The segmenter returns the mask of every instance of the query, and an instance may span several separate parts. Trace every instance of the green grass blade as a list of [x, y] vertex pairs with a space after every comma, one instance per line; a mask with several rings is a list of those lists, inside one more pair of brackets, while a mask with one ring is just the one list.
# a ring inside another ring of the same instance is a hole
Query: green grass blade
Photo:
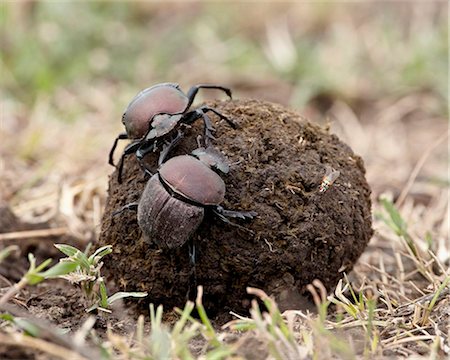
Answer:
[[131, 297], [140, 298], [145, 297], [149, 294], [146, 292], [117, 292], [108, 298], [108, 304], [110, 305], [116, 301], [124, 298]]
[[39, 273], [38, 275], [42, 276], [47, 279], [48, 278], [54, 278], [59, 276], [68, 274], [76, 270], [78, 266], [78, 264], [74, 262], [68, 261], [60, 261], [60, 262], [44, 272]]

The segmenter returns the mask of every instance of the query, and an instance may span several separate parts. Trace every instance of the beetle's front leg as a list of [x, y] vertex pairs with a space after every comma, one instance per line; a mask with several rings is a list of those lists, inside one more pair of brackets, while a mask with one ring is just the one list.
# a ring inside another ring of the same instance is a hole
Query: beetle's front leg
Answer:
[[140, 166], [145, 173], [151, 176], [153, 175], [153, 172], [149, 170], [144, 161], [145, 156], [150, 153], [155, 151], [157, 147], [156, 140], [153, 141], [144, 143], [137, 149], [136, 154], [137, 159]]
[[125, 205], [121, 208], [120, 209], [113, 212], [112, 215], [114, 217], [128, 210], [137, 211], [139, 202], [134, 202]]
[[118, 181], [120, 185], [122, 182], [122, 176], [124, 164], [125, 157], [137, 151], [141, 145], [141, 140], [139, 140], [134, 142], [127, 145], [124, 150], [120, 159], [119, 163], [117, 167], [118, 171]]
[[257, 212], [253, 211], [237, 211], [224, 209], [222, 206], [216, 206], [214, 210], [215, 213], [227, 217], [243, 219], [252, 219], [258, 215]]
[[128, 139], [128, 137], [127, 133], [120, 133], [116, 138], [114, 141], [114, 142], [109, 154], [109, 163], [110, 165], [115, 166], [113, 156], [119, 140]]
[[184, 134], [182, 131], [178, 130], [177, 136], [173, 139], [167, 144], [164, 145], [159, 157], [158, 164], [159, 166], [163, 163], [170, 152], [173, 148], [177, 146], [184, 136]]
[[253, 234], [253, 231], [250, 230], [244, 227], [229, 220], [228, 217], [244, 219], [252, 219], [258, 215], [255, 211], [237, 211], [227, 210], [220, 206], [216, 206], [212, 209], [214, 213], [214, 214], [220, 218], [224, 223], [228, 224]]

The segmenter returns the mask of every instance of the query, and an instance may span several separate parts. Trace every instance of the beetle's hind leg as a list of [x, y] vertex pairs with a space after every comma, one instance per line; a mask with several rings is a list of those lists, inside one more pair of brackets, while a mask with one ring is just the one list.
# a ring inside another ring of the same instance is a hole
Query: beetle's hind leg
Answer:
[[211, 111], [212, 112], [218, 116], [220, 117], [218, 118], [225, 120], [233, 129], [237, 129], [238, 126], [237, 123], [228, 117], [224, 115], [217, 110], [208, 106], [202, 106], [202, 107], [198, 109], [196, 109], [201, 111], [204, 113]]
[[231, 89], [230, 89], [226, 87], [215, 85], [199, 84], [191, 87], [187, 93], [188, 103], [185, 109], [185, 111], [190, 108], [200, 88], [201, 89], [215, 89], [224, 91], [226, 94], [230, 99], [232, 98], [232, 94]]

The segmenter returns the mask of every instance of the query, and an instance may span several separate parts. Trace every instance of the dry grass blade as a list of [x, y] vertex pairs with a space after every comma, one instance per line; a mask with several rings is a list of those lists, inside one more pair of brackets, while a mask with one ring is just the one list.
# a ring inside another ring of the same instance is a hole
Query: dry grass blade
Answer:
[[54, 228], [34, 230], [20, 231], [17, 232], [3, 233], [0, 234], [0, 241], [13, 240], [21, 239], [36, 238], [45, 238], [53, 236], [60, 236], [64, 235], [68, 233], [69, 229], [65, 227], [58, 228]]
[[398, 208], [402, 205], [405, 199], [419, 173], [426, 161], [433, 151], [435, 149], [441, 144], [450, 136], [448, 132], [439, 137], [428, 149], [427, 148], [413, 169], [407, 182], [403, 188], [395, 204]]
[[23, 347], [28, 348], [50, 355], [59, 359], [68, 360], [90, 360], [90, 359], [68, 349], [41, 339], [29, 337], [22, 334], [17, 333], [9, 334], [4, 334], [0, 333], [0, 343], [4, 345]]

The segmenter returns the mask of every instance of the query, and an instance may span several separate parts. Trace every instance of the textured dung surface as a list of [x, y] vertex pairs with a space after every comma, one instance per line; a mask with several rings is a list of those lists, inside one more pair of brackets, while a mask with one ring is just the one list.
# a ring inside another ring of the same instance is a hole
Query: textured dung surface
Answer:
[[[196, 250], [196, 266], [192, 266], [189, 260], [189, 243], [178, 249], [160, 250], [144, 241], [136, 220], [136, 214], [130, 211], [112, 219], [111, 213], [126, 204], [138, 200], [147, 181], [132, 155], [126, 160], [122, 184], [118, 185], [116, 171], [110, 177], [109, 192], [100, 240], [101, 244], [112, 244], [114, 252], [104, 265], [123, 291], [144, 290], [149, 292], [148, 302], [163, 303], [166, 308], [183, 305], [188, 297], [194, 297], [197, 285], [204, 285], [204, 302], [210, 314], [246, 308], [249, 304], [246, 294], [246, 286], [256, 287], [292, 300], [291, 307], [297, 306], [295, 299], [306, 290], [306, 285], [316, 278], [320, 279], [330, 291], [345, 272], [349, 272], [371, 237], [370, 189], [364, 177], [365, 172], [363, 161], [346, 145], [320, 127], [307, 121], [297, 113], [278, 105], [254, 100], [235, 100], [228, 102], [218, 102], [211, 104], [240, 124], [236, 131], [215, 117], [216, 137], [215, 145], [228, 157], [232, 165], [229, 173], [223, 176], [226, 186], [224, 208], [236, 210], [255, 210], [260, 215], [254, 220], [240, 223], [254, 234], [223, 223], [208, 213], [192, 239]], [[202, 132], [200, 124], [195, 124], [173, 155], [187, 153], [196, 148], [196, 136]], [[340, 176], [329, 190], [321, 194], [318, 190], [327, 164], [340, 171]], [[158, 157], [152, 154], [147, 161], [154, 164]]]

